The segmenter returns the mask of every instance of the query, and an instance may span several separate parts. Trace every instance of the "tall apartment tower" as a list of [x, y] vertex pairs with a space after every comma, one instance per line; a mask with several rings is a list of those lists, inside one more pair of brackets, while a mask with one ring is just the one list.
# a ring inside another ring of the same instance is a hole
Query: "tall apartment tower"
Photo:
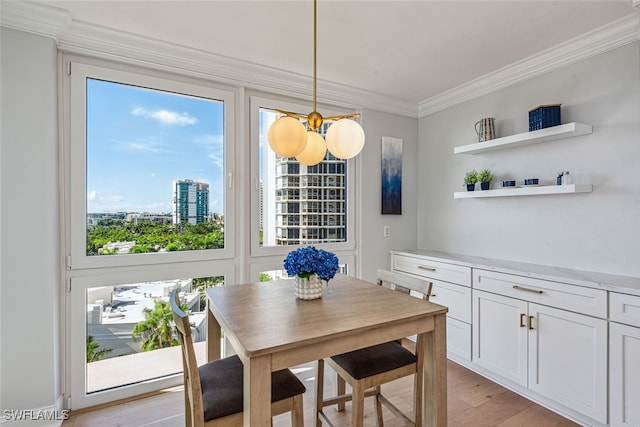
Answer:
[[291, 158], [276, 158], [276, 214], [275, 245], [286, 245], [342, 242], [346, 240], [346, 180], [345, 161], [335, 158], [329, 152], [324, 160], [315, 166], [306, 166]]
[[173, 181], [173, 223], [175, 224], [187, 222], [193, 225], [207, 221], [209, 216], [209, 184], [190, 180]]

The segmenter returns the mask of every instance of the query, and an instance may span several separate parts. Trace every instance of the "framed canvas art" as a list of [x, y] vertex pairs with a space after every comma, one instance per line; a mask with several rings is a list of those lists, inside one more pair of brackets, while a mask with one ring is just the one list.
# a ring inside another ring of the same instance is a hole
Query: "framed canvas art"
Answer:
[[387, 137], [382, 137], [381, 144], [381, 177], [382, 201], [381, 214], [394, 214], [398, 215], [402, 214], [402, 140], [397, 138]]

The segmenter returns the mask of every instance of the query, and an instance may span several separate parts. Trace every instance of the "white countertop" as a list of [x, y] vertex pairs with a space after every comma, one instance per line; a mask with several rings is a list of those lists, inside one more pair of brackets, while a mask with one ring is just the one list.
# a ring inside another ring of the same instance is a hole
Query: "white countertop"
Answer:
[[623, 276], [596, 272], [577, 270], [534, 264], [488, 258], [444, 252], [418, 249], [419, 250], [401, 250], [391, 251], [392, 253], [425, 256], [441, 262], [447, 262], [474, 268], [518, 275], [533, 278], [554, 281], [588, 287], [601, 289], [640, 296], [640, 277]]

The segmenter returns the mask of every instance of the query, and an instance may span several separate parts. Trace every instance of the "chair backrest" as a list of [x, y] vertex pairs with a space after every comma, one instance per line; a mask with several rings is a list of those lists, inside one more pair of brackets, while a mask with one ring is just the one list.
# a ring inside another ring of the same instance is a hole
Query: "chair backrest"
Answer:
[[384, 286], [409, 295], [411, 291], [419, 293], [423, 299], [428, 301], [431, 295], [432, 286], [432, 282], [427, 280], [388, 270], [379, 269], [377, 272], [377, 281], [378, 285]]
[[170, 303], [176, 328], [178, 332], [181, 344], [183, 365], [185, 400], [185, 411], [186, 425], [187, 427], [204, 425], [204, 411], [201, 385], [197, 361], [195, 355], [191, 333], [191, 326], [187, 314], [181, 309], [179, 296], [177, 291], [173, 290], [170, 295]]

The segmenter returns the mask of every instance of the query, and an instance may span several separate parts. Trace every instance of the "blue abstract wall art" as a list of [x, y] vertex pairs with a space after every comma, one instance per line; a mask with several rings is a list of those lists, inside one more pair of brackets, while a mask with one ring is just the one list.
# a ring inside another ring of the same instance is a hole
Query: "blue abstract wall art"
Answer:
[[381, 214], [394, 214], [398, 215], [402, 214], [402, 140], [390, 137], [382, 137], [381, 148], [381, 172], [382, 205]]

